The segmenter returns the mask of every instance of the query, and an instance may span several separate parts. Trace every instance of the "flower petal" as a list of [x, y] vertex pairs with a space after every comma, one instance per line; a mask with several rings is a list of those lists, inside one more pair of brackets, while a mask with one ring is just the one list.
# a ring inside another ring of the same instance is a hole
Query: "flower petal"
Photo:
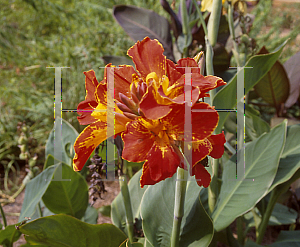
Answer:
[[173, 176], [181, 162], [180, 158], [176, 153], [172, 146], [168, 145], [161, 146], [157, 143], [155, 141], [149, 152], [146, 160], [143, 166], [143, 171], [140, 181], [142, 189], [144, 185], [151, 185]]
[[81, 125], [84, 125], [89, 124], [96, 121], [96, 119], [90, 115], [93, 111], [93, 107], [94, 109], [97, 105], [97, 102], [95, 96], [95, 92], [98, 85], [98, 82], [96, 78], [95, 73], [92, 69], [84, 73], [86, 77], [85, 80], [86, 95], [85, 100], [79, 103], [77, 109], [77, 111], [80, 116], [76, 117]]
[[[74, 144], [75, 154], [75, 155], [73, 159], [73, 169], [76, 171], [80, 171], [83, 167], [95, 148], [110, 136], [107, 136], [107, 123], [105, 122], [98, 121], [91, 124], [84, 129], [77, 138]], [[114, 133], [115, 135], [125, 130], [124, 126], [119, 124], [115, 124]]]
[[223, 133], [216, 135], [212, 135], [208, 137], [208, 139], [212, 145], [213, 149], [209, 155], [214, 158], [217, 159], [221, 158], [224, 152], [224, 145], [226, 141], [224, 134], [225, 133]]
[[213, 147], [208, 139], [205, 139], [200, 141], [194, 142], [192, 144], [192, 160], [193, 168], [199, 162], [205, 158], [206, 156], [210, 154], [213, 149]]
[[91, 124], [84, 129], [77, 138], [74, 144], [75, 154], [74, 158], [73, 159], [73, 169], [76, 171], [80, 171], [83, 167], [90, 156], [96, 147], [102, 142], [107, 139], [107, 135], [106, 128], [107, 126], [105, 122], [98, 121], [96, 122]]
[[204, 94], [209, 91], [220, 86], [225, 85], [226, 85], [226, 82], [222, 81], [224, 80], [218, 77], [209, 75], [210, 76], [205, 76], [205, 77], [200, 74], [195, 74], [193, 77], [193, 86], [196, 86], [200, 88], [201, 94], [199, 97], [204, 97]]
[[211, 181], [211, 177], [209, 173], [201, 163], [199, 163], [193, 167], [192, 171], [192, 175], [195, 175], [196, 181], [199, 186], [204, 186], [206, 188], [208, 187]]
[[148, 36], [143, 40], [138, 42], [128, 50], [127, 54], [131, 57], [136, 66], [137, 71], [140, 73], [144, 81], [146, 81], [146, 78], [149, 73], [154, 72], [157, 74], [158, 78], [162, 78], [163, 75], [165, 75], [166, 65], [166, 58], [163, 54], [164, 49], [160, 43], [156, 40], [151, 40]]
[[142, 99], [139, 105], [140, 108], [144, 114], [146, 118], [154, 120], [154, 119], [158, 119], [163, 117], [167, 115], [171, 110], [170, 103], [172, 103], [170, 100], [162, 98], [155, 89], [153, 85], [150, 85], [147, 92]]
[[116, 100], [121, 101], [119, 97], [119, 93], [121, 93], [128, 97], [129, 98], [131, 98], [130, 89], [130, 85], [132, 82], [132, 80], [133, 76], [137, 76], [136, 72], [132, 66], [124, 65], [119, 66], [121, 67], [115, 68], [114, 68], [115, 94], [115, 99], [118, 99]]
[[131, 122], [127, 124], [126, 129], [127, 130], [122, 133], [122, 138], [124, 142], [124, 148], [122, 154], [123, 159], [125, 159], [131, 162], [141, 162], [145, 160], [147, 156], [147, 154], [151, 148], [154, 142], [155, 138], [152, 134], [148, 128], [147, 128], [138, 121], [137, 120]]
[[[195, 141], [202, 140], [206, 138], [212, 134], [218, 123], [219, 115], [209, 104], [202, 102], [195, 104], [192, 108], [191, 126], [192, 136], [192, 140]], [[184, 104], [180, 105], [174, 105], [172, 111], [165, 117], [161, 119], [162, 124], [166, 126], [168, 130], [168, 134], [175, 140], [183, 140], [184, 136], [185, 109], [185, 105]]]

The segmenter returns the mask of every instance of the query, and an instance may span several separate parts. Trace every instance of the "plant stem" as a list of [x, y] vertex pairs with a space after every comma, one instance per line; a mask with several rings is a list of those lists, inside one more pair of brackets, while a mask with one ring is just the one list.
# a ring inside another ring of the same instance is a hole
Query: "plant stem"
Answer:
[[[180, 0], [181, 13], [182, 25], [182, 32], [185, 38], [185, 44], [187, 45], [188, 43], [189, 35], [191, 35], [190, 33], [190, 29], [188, 23], [188, 15], [186, 5], [186, 0]], [[187, 57], [188, 55], [188, 47], [185, 47], [183, 52], [184, 57]]]
[[119, 181], [122, 197], [125, 209], [126, 217], [126, 225], [128, 233], [129, 241], [131, 243], [135, 242], [134, 241], [134, 235], [133, 220], [133, 216], [131, 204], [130, 196], [128, 188], [126, 176], [125, 177], [124, 175], [119, 177]]
[[201, 24], [203, 28], [204, 33], [206, 37], [208, 36], [208, 32], [206, 24], [201, 11], [196, 1], [197, 0], [193, 0], [194, 5], [196, 8], [197, 13], [198, 13]]
[[217, 159], [213, 159], [213, 163], [212, 168], [213, 172], [212, 176], [212, 180], [209, 187], [208, 188], [208, 201], [210, 215], [212, 213], [215, 207], [218, 196], [218, 176], [219, 160]]
[[243, 219], [242, 217], [244, 216], [239, 216], [236, 220], [237, 226], [237, 230], [238, 240], [239, 244], [244, 245], [244, 239], [243, 224]]
[[264, 215], [263, 214], [262, 220], [258, 228], [257, 235], [256, 243], [260, 244], [262, 242], [270, 217], [274, 208], [276, 202], [280, 194], [278, 193], [276, 193], [276, 187], [271, 193], [270, 200], [269, 200], [267, 208]]
[[25, 184], [22, 183], [18, 190], [12, 195], [13, 200], [14, 199], [22, 192], [25, 187]]
[[212, 10], [211, 15], [209, 19], [208, 26], [209, 33], [208, 34], [208, 39], [212, 47], [214, 47], [217, 41], [217, 37], [219, 29], [219, 25], [220, 21], [222, 6], [222, 0], [213, 0]]
[[3, 221], [4, 228], [6, 228], [7, 224], [6, 217], [1, 204], [0, 202], [0, 210]]
[[234, 24], [233, 17], [233, 13], [232, 4], [230, 0], [228, 3], [228, 22], [230, 34], [232, 38], [233, 44], [233, 54], [234, 56], [238, 67], [240, 67], [239, 51], [238, 46], [235, 40], [236, 37], [235, 36]]
[[185, 170], [179, 167], [178, 166], [177, 174], [177, 178], [175, 192], [175, 197], [174, 214], [173, 225], [171, 237], [171, 247], [179, 247], [179, 242], [181, 223], [184, 212], [184, 203], [185, 199], [186, 187], [187, 182], [185, 178]]

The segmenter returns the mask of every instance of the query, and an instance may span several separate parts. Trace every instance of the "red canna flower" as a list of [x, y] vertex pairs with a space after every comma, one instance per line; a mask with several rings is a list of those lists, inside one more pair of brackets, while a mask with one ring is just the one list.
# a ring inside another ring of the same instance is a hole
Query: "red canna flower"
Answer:
[[[139, 106], [145, 117], [149, 119], [158, 119], [167, 115], [172, 110], [172, 104], [183, 104], [184, 102], [186, 68], [190, 69], [192, 81], [192, 106], [199, 100], [197, 99], [208, 96], [207, 92], [215, 88], [226, 84], [222, 79], [214, 76], [204, 76], [200, 74], [200, 70], [196, 61], [192, 58], [186, 58], [180, 59], [176, 65], [170, 60], [163, 55], [163, 46], [156, 40], [151, 40], [147, 37], [142, 41], [137, 43], [128, 50], [128, 54], [132, 59], [136, 66], [136, 68], [140, 75], [139, 81], [142, 81], [146, 84], [147, 90], [144, 94], [139, 104]], [[136, 80], [134, 85], [138, 86]]]
[[[180, 59], [176, 65], [163, 55], [163, 49], [160, 43], [147, 37], [142, 41], [137, 43], [128, 50], [128, 55], [133, 59], [137, 71], [131, 66], [123, 65], [119, 67], [114, 67], [110, 64], [106, 66], [103, 80], [99, 83], [96, 78], [94, 71], [85, 72], [86, 96], [85, 100], [78, 105], [78, 119], [81, 124], [89, 124], [78, 137], [74, 145], [75, 153], [73, 164], [74, 170], [81, 170], [87, 160], [95, 148], [102, 142], [108, 138], [107, 130], [110, 124], [114, 124], [114, 132], [109, 135], [121, 134], [124, 142], [123, 158], [129, 161], [136, 162], [145, 161], [141, 178], [141, 186], [153, 184], [172, 176], [176, 171], [177, 167], [184, 167], [183, 157], [178, 147], [185, 141], [184, 131], [185, 111], [185, 82], [186, 71], [191, 74], [192, 83], [190, 90], [192, 98], [192, 109], [201, 109], [201, 112], [192, 112], [192, 134], [191, 139], [193, 157], [191, 167], [192, 175], [195, 175], [199, 186], [207, 187], [210, 182], [210, 176], [201, 162], [209, 155], [215, 158], [219, 158], [223, 155], [225, 141], [224, 134], [216, 135], [211, 135], [218, 124], [218, 113], [206, 103], [198, 102], [199, 98], [207, 96], [208, 91], [226, 83], [220, 78], [212, 76], [202, 76], [195, 60], [191, 58]], [[108, 101], [113, 102], [115, 122], [111, 119], [107, 119], [107, 111]], [[114, 81], [114, 97], [108, 93], [109, 77]]]
[[[140, 182], [142, 187], [145, 185], [152, 185], [158, 182], [174, 175], [178, 167], [184, 167], [183, 158], [179, 149], [180, 143], [184, 141], [184, 122], [185, 110], [184, 105], [176, 105], [167, 116], [157, 120], [152, 120], [140, 118], [127, 124], [127, 127], [122, 136], [124, 143], [124, 148], [122, 157], [127, 160], [133, 162], [138, 162], [145, 161], [143, 167], [143, 171]], [[191, 109], [201, 109], [207, 111], [197, 112], [192, 112], [192, 162], [191, 167], [192, 171], [192, 175], [196, 175], [198, 185], [206, 187], [210, 184], [210, 175], [201, 163], [199, 162], [209, 155], [215, 158], [219, 158], [223, 155], [224, 149], [225, 138], [223, 133], [218, 135], [211, 135], [218, 124], [218, 113], [210, 106], [206, 103], [201, 102], [194, 105]]]

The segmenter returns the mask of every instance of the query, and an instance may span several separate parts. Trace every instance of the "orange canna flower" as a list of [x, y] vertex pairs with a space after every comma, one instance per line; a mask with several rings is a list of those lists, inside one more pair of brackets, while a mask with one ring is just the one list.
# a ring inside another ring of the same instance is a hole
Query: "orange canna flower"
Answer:
[[[85, 81], [86, 91], [86, 98], [78, 106], [78, 119], [81, 124], [88, 125], [77, 138], [74, 145], [75, 153], [73, 164], [74, 170], [81, 170], [94, 149], [102, 142], [108, 138], [107, 130], [110, 125], [114, 125], [114, 132], [109, 135], [121, 134], [124, 142], [123, 158], [132, 162], [138, 162], [145, 161], [141, 178], [141, 186], [154, 184], [171, 176], [176, 172], [177, 167], [184, 167], [183, 157], [178, 147], [185, 141], [184, 129], [185, 113], [185, 82], [186, 70], [190, 73], [192, 81], [190, 89], [192, 100], [192, 109], [204, 110], [200, 112], [192, 112], [192, 157], [191, 171], [196, 177], [198, 185], [206, 187], [210, 184], [210, 176], [201, 162], [209, 155], [215, 158], [220, 158], [224, 151], [225, 138], [223, 133], [218, 135], [211, 135], [218, 124], [218, 113], [206, 103], [198, 102], [199, 98], [207, 96], [208, 91], [226, 83], [220, 78], [212, 76], [202, 76], [195, 60], [191, 58], [180, 59], [176, 65], [164, 56], [161, 44], [156, 40], [151, 40], [147, 37], [142, 41], [137, 43], [128, 50], [128, 55], [134, 60], [137, 72], [132, 66], [122, 65], [116, 68], [110, 64], [106, 66], [103, 79], [99, 84], [93, 70], [83, 73], [87, 76]], [[115, 120], [107, 118], [107, 112], [108, 102], [113, 103]], [[107, 92], [110, 77], [114, 82], [114, 97]]]
[[[143, 172], [140, 181], [142, 187], [145, 185], [152, 185], [158, 182], [174, 175], [178, 167], [184, 168], [183, 158], [179, 150], [179, 146], [184, 140], [184, 126], [185, 106], [180, 104], [175, 106], [167, 116], [157, 120], [152, 120], [140, 118], [127, 124], [126, 129], [122, 134], [122, 138], [124, 142], [124, 148], [122, 156], [125, 159], [132, 162], [138, 162], [145, 161], [143, 168]], [[192, 162], [191, 166], [192, 174], [196, 176], [198, 185], [206, 187], [210, 184], [210, 175], [201, 163], [199, 162], [209, 155], [215, 158], [220, 158], [224, 152], [224, 144], [226, 141], [223, 133], [218, 135], [211, 135], [218, 124], [218, 113], [210, 106], [206, 103], [201, 102], [194, 105], [191, 109], [196, 109], [207, 110], [200, 112], [192, 112]]]

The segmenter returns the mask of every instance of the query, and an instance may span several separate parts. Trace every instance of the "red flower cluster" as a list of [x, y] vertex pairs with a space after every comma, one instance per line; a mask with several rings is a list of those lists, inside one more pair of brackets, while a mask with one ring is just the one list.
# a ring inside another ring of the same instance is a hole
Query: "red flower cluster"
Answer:
[[[96, 78], [93, 70], [85, 72], [86, 96], [85, 100], [78, 105], [78, 119], [81, 124], [89, 124], [78, 137], [74, 145], [75, 155], [73, 162], [74, 170], [81, 170], [87, 160], [95, 148], [102, 142], [108, 138], [107, 133], [108, 124], [114, 123], [114, 134], [121, 134], [124, 142], [123, 158], [132, 162], [144, 162], [142, 175], [140, 180], [141, 186], [154, 184], [174, 175], [178, 167], [184, 167], [184, 160], [179, 148], [185, 140], [184, 130], [185, 116], [185, 104], [190, 104], [192, 112], [191, 116], [192, 136], [190, 137], [192, 149], [192, 162], [191, 166], [192, 174], [196, 176], [198, 185], [206, 187], [210, 184], [210, 175], [200, 161], [204, 159], [209, 155], [214, 158], [219, 158], [223, 155], [225, 139], [224, 134], [212, 135], [218, 123], [218, 113], [207, 103], [199, 102], [200, 98], [208, 96], [207, 91], [226, 84], [222, 79], [214, 76], [204, 76], [200, 74], [200, 70], [195, 60], [191, 58], [180, 59], [176, 65], [163, 55], [163, 48], [157, 40], [151, 40], [147, 37], [142, 41], [137, 43], [127, 51], [135, 64], [136, 72], [132, 66], [123, 65], [115, 68], [110, 64], [106, 66], [103, 80], [99, 83]], [[107, 91], [109, 78], [113, 78], [114, 84], [114, 97], [113, 102], [115, 111], [114, 115], [115, 121], [107, 118], [107, 108], [109, 95]], [[188, 91], [191, 95], [191, 102], [185, 102], [186, 88], [186, 70], [191, 75], [192, 83]], [[113, 76], [108, 74], [113, 71]]]

